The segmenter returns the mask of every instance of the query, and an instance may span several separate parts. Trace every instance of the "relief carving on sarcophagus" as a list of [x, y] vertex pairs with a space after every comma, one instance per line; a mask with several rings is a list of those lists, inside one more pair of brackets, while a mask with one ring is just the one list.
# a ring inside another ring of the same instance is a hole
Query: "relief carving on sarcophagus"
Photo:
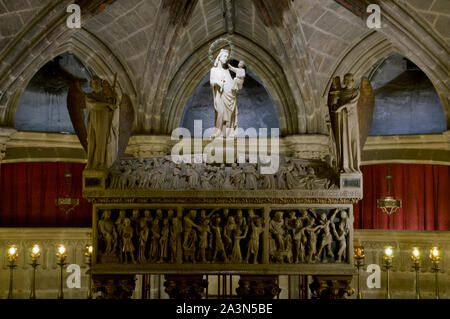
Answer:
[[222, 206], [198, 205], [186, 205], [172, 206], [143, 205], [139, 208], [115, 209], [97, 209], [94, 218], [96, 227], [95, 238], [97, 253], [96, 264], [105, 266], [112, 265], [123, 265], [122, 272], [144, 269], [160, 271], [175, 270], [170, 265], [195, 264], [203, 271], [213, 272], [219, 269], [233, 269], [244, 272], [282, 269], [292, 273], [302, 273], [317, 264], [337, 266], [341, 264], [350, 266], [351, 260], [349, 253], [352, 229], [351, 209], [344, 207], [331, 209], [322, 204], [312, 208], [305, 205], [273, 206], [244, 206], [230, 205], [228, 209]]

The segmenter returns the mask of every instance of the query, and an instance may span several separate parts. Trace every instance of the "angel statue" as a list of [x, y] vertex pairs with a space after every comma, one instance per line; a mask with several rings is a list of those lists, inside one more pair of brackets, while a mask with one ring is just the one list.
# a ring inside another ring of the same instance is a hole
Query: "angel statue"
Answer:
[[[113, 86], [107, 81], [95, 75], [91, 78], [90, 85], [93, 90], [93, 93], [86, 93], [81, 89], [79, 79], [70, 80], [67, 101], [67, 105], [70, 117], [75, 131], [84, 149], [87, 153], [87, 164], [86, 169], [106, 169], [112, 166], [115, 161], [123, 155], [131, 134], [131, 131], [134, 118], [134, 109], [130, 97], [126, 94], [122, 94], [121, 102], [119, 104], [116, 89], [117, 75], [116, 73]], [[87, 121], [87, 128], [86, 128], [83, 109], [86, 109]]]
[[362, 78], [360, 88], [354, 88], [355, 82], [353, 74], [346, 73], [342, 85], [339, 77], [335, 77], [332, 82], [328, 97], [328, 104], [331, 128], [336, 145], [336, 165], [341, 173], [360, 173], [361, 150], [364, 144], [371, 126], [375, 101], [372, 87], [369, 80], [365, 77]]
[[236, 137], [237, 123], [237, 115], [238, 113], [236, 100], [237, 96], [237, 92], [242, 86], [245, 75], [244, 66], [241, 62], [239, 68], [232, 68], [237, 75], [235, 79], [232, 78], [229, 70], [229, 65], [228, 63], [230, 56], [229, 50], [221, 49], [216, 58], [213, 66], [210, 71], [210, 84], [213, 94], [215, 113], [215, 120], [213, 138], [221, 136], [232, 137]]

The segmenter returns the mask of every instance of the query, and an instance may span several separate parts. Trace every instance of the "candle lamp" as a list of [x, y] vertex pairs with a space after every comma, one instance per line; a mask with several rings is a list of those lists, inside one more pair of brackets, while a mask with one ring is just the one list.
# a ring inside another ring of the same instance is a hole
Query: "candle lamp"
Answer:
[[413, 264], [413, 268], [415, 272], [416, 276], [416, 282], [415, 280], [416, 286], [416, 299], [420, 299], [420, 288], [419, 281], [420, 263], [421, 258], [420, 251], [418, 247], [413, 247], [412, 249], [412, 253], [411, 257]]
[[18, 250], [17, 246], [13, 245], [10, 245], [7, 252], [7, 257], [9, 264], [8, 263], [8, 268], [10, 268], [10, 281], [9, 288], [8, 299], [13, 299], [13, 271], [17, 266], [15, 263], [18, 257]]
[[440, 270], [440, 266], [439, 265], [441, 258], [440, 248], [438, 247], [432, 247], [430, 250], [430, 260], [432, 261], [433, 265], [432, 270], [435, 274], [435, 298], [439, 300], [439, 287], [438, 274]]
[[41, 254], [39, 244], [34, 244], [30, 251], [31, 262], [30, 266], [31, 265], [33, 269], [32, 272], [32, 276], [30, 294], [30, 299], [34, 299], [36, 298], [35, 291], [35, 276], [36, 268], [39, 264], [38, 265], [37, 261]]
[[357, 299], [362, 299], [362, 293], [360, 279], [360, 270], [364, 265], [365, 254], [363, 246], [355, 246], [354, 248], [354, 252], [355, 266], [356, 266], [358, 270], [357, 277], [358, 288]]
[[66, 249], [64, 245], [59, 245], [57, 251], [56, 255], [58, 259], [57, 265], [60, 266], [60, 282], [58, 294], [58, 299], [62, 299], [64, 298], [63, 291], [63, 269], [66, 264], [65, 261], [67, 254]]
[[392, 261], [394, 257], [393, 249], [392, 246], [389, 246], [385, 247], [383, 259], [384, 263], [384, 267], [386, 271], [386, 295], [387, 299], [391, 299], [390, 288], [390, 279], [389, 281], [390, 270], [392, 267]]
[[92, 260], [93, 246], [91, 245], [86, 245], [85, 247], [85, 251], [86, 263], [88, 266], [89, 267], [88, 272], [88, 288], [87, 299], [92, 299], [92, 277], [91, 270]]

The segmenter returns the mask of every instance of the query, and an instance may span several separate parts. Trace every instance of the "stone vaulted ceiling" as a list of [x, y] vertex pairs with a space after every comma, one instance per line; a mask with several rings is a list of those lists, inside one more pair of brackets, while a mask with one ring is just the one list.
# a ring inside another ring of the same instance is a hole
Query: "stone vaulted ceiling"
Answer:
[[[282, 5], [272, 0], [152, 0], [78, 1], [83, 11], [81, 29], [69, 29], [66, 25], [66, 7], [75, 1], [27, 0], [0, 0], [0, 126], [12, 126], [19, 97], [30, 80], [40, 67], [55, 56], [66, 51], [72, 52], [101, 76], [111, 78], [116, 71], [119, 75], [119, 88], [131, 94], [136, 108], [135, 131], [139, 133], [167, 134], [179, 124], [183, 103], [210, 68], [207, 53], [210, 44], [218, 38], [228, 36], [235, 45], [235, 57], [245, 59], [250, 67], [262, 80], [277, 107], [283, 134], [325, 133], [325, 96], [332, 77], [351, 71], [360, 77], [382, 58], [393, 52], [397, 52], [413, 61], [426, 73], [439, 93], [449, 123], [449, 103], [450, 81], [449, 77], [450, 1], [443, 0], [376, 1], [382, 9], [382, 28], [378, 30], [367, 29], [365, 21], [334, 0], [305, 0], [281, 1]], [[358, 1], [365, 5], [369, 1]]]

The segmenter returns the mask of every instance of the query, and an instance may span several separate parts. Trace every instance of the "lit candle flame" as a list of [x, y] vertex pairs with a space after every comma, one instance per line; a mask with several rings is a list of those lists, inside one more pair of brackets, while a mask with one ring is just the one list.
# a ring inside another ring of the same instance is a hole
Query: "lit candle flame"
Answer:
[[17, 251], [17, 248], [15, 247], [10, 247], [8, 251], [8, 254], [11, 256], [15, 255]]
[[40, 249], [39, 244], [38, 246], [37, 244], [33, 246], [32, 251], [33, 254], [36, 255], [40, 252]]
[[385, 255], [388, 257], [392, 257], [393, 253], [393, 251], [391, 247], [386, 247], [385, 250]]
[[65, 249], [64, 245], [60, 245], [58, 249], [59, 254], [62, 255], [66, 252], [66, 247]]
[[418, 248], [413, 248], [413, 252], [412, 252], [414, 257], [418, 258], [420, 256], [420, 252]]

